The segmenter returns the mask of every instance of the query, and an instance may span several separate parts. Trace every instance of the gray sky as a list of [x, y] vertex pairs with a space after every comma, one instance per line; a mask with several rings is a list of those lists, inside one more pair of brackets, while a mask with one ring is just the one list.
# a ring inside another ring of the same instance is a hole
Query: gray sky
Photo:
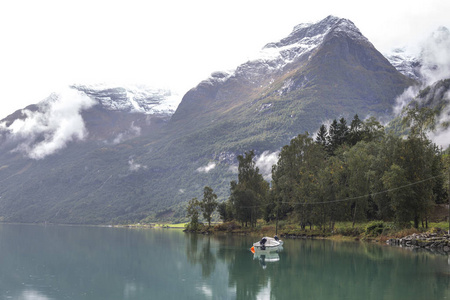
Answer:
[[325, 0], [303, 1], [232, 0], [224, 1], [204, 0], [124, 1], [106, 0], [39, 0], [0, 1], [0, 82], [2, 90], [0, 102], [0, 119], [26, 105], [38, 102], [50, 94], [70, 84], [103, 83], [145, 84], [149, 86], [175, 89], [182, 95], [214, 71], [231, 69], [251, 58], [267, 43], [279, 40], [288, 35], [296, 24], [318, 21], [330, 15], [351, 19], [380, 52], [409, 43], [415, 44], [441, 25], [450, 28], [450, 0], [406, 1], [380, 0], [369, 6], [366, 1], [345, 1]]

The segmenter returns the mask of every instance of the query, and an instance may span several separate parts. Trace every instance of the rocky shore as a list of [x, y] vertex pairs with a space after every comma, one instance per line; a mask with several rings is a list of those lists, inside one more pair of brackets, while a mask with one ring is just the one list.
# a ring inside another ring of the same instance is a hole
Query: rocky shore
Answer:
[[419, 234], [414, 234], [398, 239], [390, 239], [386, 242], [390, 245], [405, 247], [415, 248], [419, 249], [421, 248], [441, 252], [450, 253], [450, 235], [443, 233], [423, 233]]

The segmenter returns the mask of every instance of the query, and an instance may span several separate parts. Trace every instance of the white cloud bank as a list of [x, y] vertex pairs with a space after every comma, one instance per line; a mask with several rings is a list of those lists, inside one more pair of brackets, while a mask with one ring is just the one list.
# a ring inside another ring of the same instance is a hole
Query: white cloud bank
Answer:
[[197, 171], [201, 173], [208, 173], [216, 167], [216, 163], [212, 162], [208, 163], [208, 165], [197, 168]]
[[[447, 28], [441, 27], [421, 43], [421, 50], [419, 56], [422, 62], [422, 65], [419, 71], [422, 77], [422, 81], [420, 85], [416, 86], [412, 86], [405, 90], [396, 100], [396, 104], [393, 110], [396, 115], [400, 115], [405, 107], [413, 100], [418, 100], [416, 97], [420, 90], [437, 82], [437, 81], [450, 78], [450, 32]], [[450, 142], [450, 129], [440, 125], [447, 124], [450, 120], [450, 108], [448, 105], [437, 118], [437, 129], [429, 134], [430, 139], [435, 143], [445, 148], [449, 146]], [[449, 102], [450, 97], [450, 93], [447, 93], [444, 98]]]
[[141, 169], [145, 169], [149, 168], [145, 165], [142, 165], [135, 162], [133, 158], [130, 158], [128, 162], [129, 168], [130, 171], [133, 172], [137, 171]]
[[[270, 182], [272, 179], [272, 167], [277, 164], [279, 157], [279, 155], [280, 151], [271, 152], [269, 151], [264, 151], [261, 155], [256, 157], [255, 160], [255, 166], [259, 168], [259, 173], [262, 175], [265, 180]], [[239, 174], [238, 165], [231, 165], [228, 170], [232, 173], [235, 174]]]
[[274, 152], [270, 153], [269, 151], [265, 151], [257, 158], [255, 163], [259, 170], [265, 180], [270, 181], [272, 178], [272, 169], [273, 165], [277, 164], [279, 157], [279, 151]]
[[42, 159], [64, 148], [70, 142], [74, 140], [82, 140], [88, 135], [80, 112], [91, 107], [96, 103], [96, 102], [84, 94], [71, 89], [67, 89], [57, 94], [55, 94], [39, 104], [40, 109], [34, 112], [27, 110], [22, 111], [26, 117], [25, 119], [17, 119], [8, 128], [4, 124], [0, 124], [0, 131], [6, 131], [10, 138], [21, 140], [19, 146], [13, 150], [23, 153], [33, 159]]
[[[444, 126], [438, 126], [438, 127], [435, 131], [430, 133], [430, 139], [436, 144], [441, 146], [445, 149], [450, 146], [450, 127]], [[443, 110], [439, 116], [438, 115], [437, 122], [439, 124], [450, 124], [450, 105], [448, 104], [447, 105]], [[449, 90], [444, 97], [449, 104], [450, 102], [450, 92]]]
[[396, 104], [394, 108], [394, 113], [398, 115], [402, 112], [403, 108], [407, 106], [414, 98], [420, 90], [440, 80], [450, 78], [450, 31], [446, 28], [440, 27], [421, 43], [419, 56], [422, 63], [419, 71], [422, 77], [422, 81], [420, 85], [410, 87], [403, 92], [396, 100]]

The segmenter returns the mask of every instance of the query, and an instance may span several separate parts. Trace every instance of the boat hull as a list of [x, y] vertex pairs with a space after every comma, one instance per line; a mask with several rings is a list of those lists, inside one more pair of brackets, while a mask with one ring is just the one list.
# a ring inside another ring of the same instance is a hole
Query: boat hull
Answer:
[[260, 241], [253, 244], [251, 250], [254, 254], [257, 250], [259, 252], [263, 251], [268, 252], [272, 252], [280, 250], [280, 246], [282, 249], [282, 244], [284, 243], [280, 240], [276, 240], [275, 238], [267, 237], [263, 237]]

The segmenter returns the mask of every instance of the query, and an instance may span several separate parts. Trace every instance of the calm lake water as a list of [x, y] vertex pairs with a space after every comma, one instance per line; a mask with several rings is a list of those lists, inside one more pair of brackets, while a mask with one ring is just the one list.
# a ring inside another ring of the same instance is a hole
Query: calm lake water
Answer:
[[164, 299], [328, 299], [406, 299], [411, 300], [450, 299], [450, 268], [448, 256], [376, 245], [315, 240], [286, 240], [282, 251], [271, 257], [256, 257], [248, 250], [256, 238], [233, 236], [207, 236], [186, 234], [179, 230], [165, 230], [87, 227], [12, 225], [0, 224], [0, 299], [44, 300], [51, 299]]

